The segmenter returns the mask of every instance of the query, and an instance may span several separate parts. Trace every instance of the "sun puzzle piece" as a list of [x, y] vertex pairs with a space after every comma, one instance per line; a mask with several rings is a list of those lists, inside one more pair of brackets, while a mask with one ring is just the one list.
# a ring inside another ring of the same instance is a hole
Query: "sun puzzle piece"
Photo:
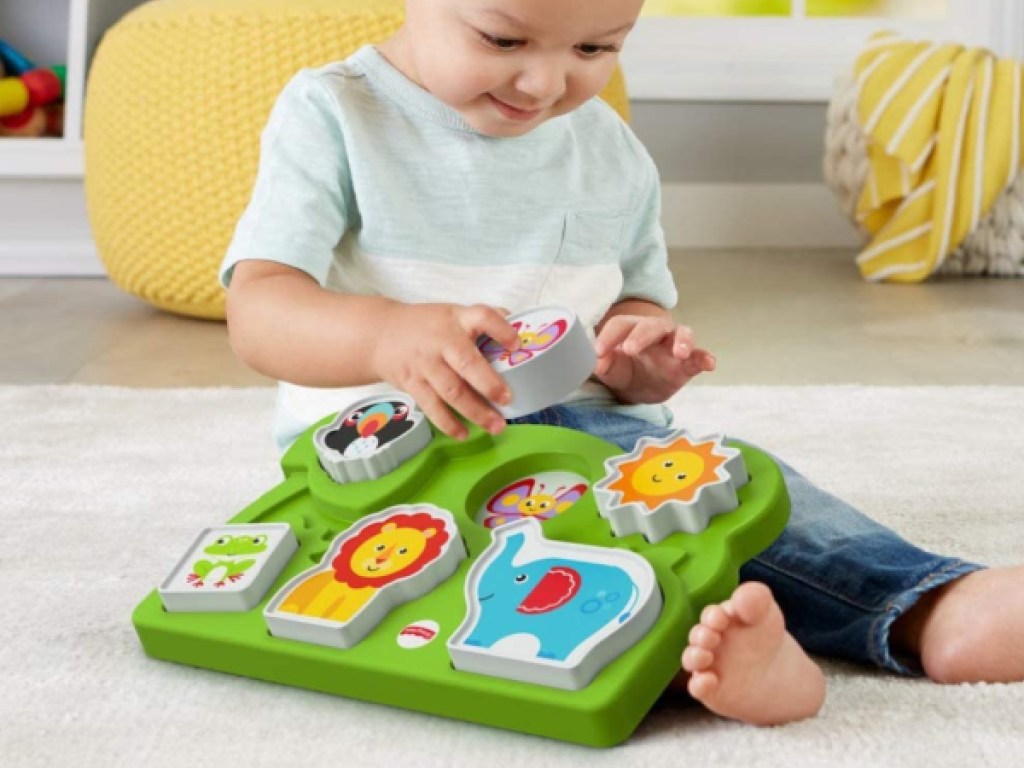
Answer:
[[507, 405], [493, 404], [506, 419], [516, 418], [542, 409], [562, 400], [581, 385], [592, 373], [596, 360], [595, 352], [586, 331], [575, 314], [564, 308], [547, 306], [510, 315], [507, 320], [519, 334], [520, 347], [511, 353], [490, 337], [483, 336], [478, 339], [477, 346], [496, 372], [504, 378], [512, 393], [512, 402]]
[[332, 422], [316, 431], [313, 440], [322, 466], [335, 482], [343, 483], [376, 479], [389, 473], [424, 449], [432, 437], [429, 424], [412, 399], [404, 393], [395, 392], [384, 395], [363, 399], [338, 414]]
[[587, 479], [573, 472], [554, 471], [537, 473], [520, 478], [493, 494], [476, 514], [476, 522], [488, 528], [494, 528], [516, 520], [531, 517], [542, 521], [550, 519], [564, 512], [583, 496], [589, 486]]
[[464, 545], [453, 517], [449, 512], [429, 504], [395, 506], [365, 517], [335, 538], [320, 564], [292, 578], [272, 599], [264, 611], [265, 622], [273, 636], [346, 649], [358, 644], [397, 606], [427, 594], [452, 575], [466, 556]]
[[260, 601], [298, 547], [297, 539], [288, 523], [268, 523], [264, 524], [228, 525], [204, 529], [157, 590], [167, 611], [191, 612], [248, 611]]
[[749, 479], [740, 450], [724, 446], [720, 435], [693, 439], [684, 429], [661, 439], [642, 437], [632, 452], [605, 460], [606, 476], [593, 486], [600, 514], [609, 520], [616, 535], [642, 534], [651, 542], [657, 542], [676, 532], [699, 533], [707, 527], [712, 516], [734, 510], [739, 504], [737, 492]]
[[455, 669], [570, 690], [585, 688], [603, 668], [642, 638], [656, 622], [663, 602], [653, 569], [643, 557], [626, 550], [547, 540], [537, 519], [526, 518], [493, 530], [491, 544], [472, 566], [466, 580], [467, 617], [448, 641], [449, 654]]

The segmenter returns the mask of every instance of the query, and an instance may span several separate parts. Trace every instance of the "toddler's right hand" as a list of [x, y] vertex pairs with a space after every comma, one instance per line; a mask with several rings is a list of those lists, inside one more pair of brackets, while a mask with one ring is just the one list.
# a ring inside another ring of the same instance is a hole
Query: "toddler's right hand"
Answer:
[[518, 346], [518, 335], [499, 309], [481, 304], [470, 306], [450, 304], [398, 304], [381, 319], [381, 340], [373, 354], [372, 364], [378, 377], [412, 396], [427, 416], [442, 432], [456, 439], [464, 439], [468, 434], [466, 428], [452, 413], [451, 408], [494, 435], [506, 426], [503, 417], [487, 400], [503, 405], [511, 401], [511, 393], [505, 382], [486, 360], [476, 345], [477, 338], [485, 333], [511, 352]]

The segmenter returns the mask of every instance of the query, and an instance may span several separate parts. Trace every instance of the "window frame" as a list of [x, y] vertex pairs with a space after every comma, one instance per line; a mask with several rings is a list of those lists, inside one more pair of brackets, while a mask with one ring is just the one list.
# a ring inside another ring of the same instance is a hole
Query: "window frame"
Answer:
[[[896, 31], [911, 39], [949, 40], [987, 47], [1001, 56], [1024, 58], [1024, 0], [950, 0], [947, 18], [940, 20], [885, 18], [808, 18], [803, 14], [804, 0], [794, 0], [794, 14], [788, 17], [641, 17], [627, 40], [621, 58], [632, 100], [671, 100], [725, 102], [828, 102], [837, 76], [848, 70], [870, 35], [882, 28]], [[736, 40], [744, 40], [744, 46], [737, 51]]]

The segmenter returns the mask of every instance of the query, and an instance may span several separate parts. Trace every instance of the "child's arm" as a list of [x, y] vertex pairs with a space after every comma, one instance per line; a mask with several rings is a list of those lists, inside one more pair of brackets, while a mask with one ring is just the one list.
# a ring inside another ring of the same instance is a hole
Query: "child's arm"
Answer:
[[626, 299], [612, 306], [597, 327], [596, 349], [598, 356], [594, 376], [609, 388], [619, 401], [626, 403], [662, 403], [699, 373], [714, 371], [716, 364], [714, 356], [706, 350], [696, 347], [691, 329], [686, 326], [676, 325], [668, 311], [656, 304], [644, 300]]
[[512, 350], [518, 342], [518, 335], [498, 309], [482, 305], [466, 306], [451, 304], [406, 304], [381, 297], [341, 294], [321, 287], [312, 277], [298, 269], [266, 260], [242, 260], [236, 266], [228, 289], [227, 310], [230, 342], [236, 355], [253, 369], [274, 378], [308, 386], [339, 387], [385, 381], [411, 395], [434, 424], [445, 433], [460, 439], [466, 436], [465, 427], [453, 416], [449, 406], [471, 421], [495, 433], [504, 428], [504, 419], [484, 398], [500, 403], [510, 402], [510, 390], [476, 347], [476, 338], [485, 333]]

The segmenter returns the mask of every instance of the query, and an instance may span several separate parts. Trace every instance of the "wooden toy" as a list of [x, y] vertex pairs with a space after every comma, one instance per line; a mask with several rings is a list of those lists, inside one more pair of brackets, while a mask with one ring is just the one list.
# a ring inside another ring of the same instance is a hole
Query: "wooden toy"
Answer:
[[[283, 525], [293, 531], [299, 545], [259, 602], [247, 611], [165, 611], [162, 585], [138, 604], [132, 619], [146, 654], [158, 658], [588, 745], [609, 746], [628, 738], [677, 672], [688, 631], [705, 605], [725, 599], [737, 585], [740, 566], [771, 543], [787, 523], [789, 504], [781, 472], [768, 456], [752, 447], [715, 442], [713, 455], [742, 455], [744, 472], [728, 458], [723, 466], [750, 479], [735, 486], [736, 507], [726, 514], [715, 514], [700, 533], [669, 532], [654, 545], [638, 534], [619, 535], [601, 514], [594, 491], [614, 467], [639, 458], [586, 433], [555, 427], [513, 425], [494, 436], [469, 423], [467, 439], [456, 441], [433, 429], [426, 444], [374, 479], [335, 481], [322, 463], [315, 436], [340, 424], [331, 416], [304, 433], [282, 458], [283, 481], [234, 517], [226, 527]], [[348, 415], [380, 439], [384, 422], [374, 407], [386, 404], [395, 416], [407, 396], [396, 392], [359, 405], [360, 416]], [[394, 576], [386, 585], [374, 580], [377, 566]], [[399, 441], [377, 442], [377, 451]]]
[[29, 92], [24, 82], [19, 77], [3, 77], [0, 81], [0, 116], [7, 116], [21, 113], [29, 107]]
[[466, 579], [467, 616], [447, 643], [455, 669], [573, 690], [585, 687], [598, 672], [645, 635], [657, 619], [662, 604], [653, 567], [642, 557], [626, 550], [546, 540], [536, 519], [526, 518], [501, 527], [494, 532], [494, 542], [475, 562]]
[[9, 137], [38, 137], [45, 134], [47, 125], [47, 117], [45, 109], [41, 107], [30, 106], [20, 113], [0, 118], [0, 136]]
[[580, 386], [592, 374], [596, 360], [596, 355], [586, 331], [574, 313], [560, 307], [546, 306], [508, 316], [508, 321], [519, 333], [520, 347], [511, 354], [495, 340], [485, 336], [478, 339], [477, 346], [495, 370], [504, 378], [512, 393], [512, 402], [507, 405], [494, 404], [495, 408], [507, 419], [519, 417], [542, 409], [562, 400]]
[[50, 136], [59, 137], [63, 136], [65, 119], [65, 105], [62, 103], [58, 104], [50, 104], [44, 107], [46, 118], [46, 135]]
[[678, 531], [698, 534], [707, 527], [712, 516], [733, 510], [739, 505], [737, 491], [749, 481], [742, 454], [736, 449], [723, 446], [721, 435], [695, 440], [683, 429], [663, 439], [641, 438], [631, 453], [609, 459], [606, 463], [608, 474], [593, 486], [601, 515], [609, 520], [616, 535], [643, 534], [649, 542], [657, 542]]
[[297, 549], [298, 541], [287, 523], [269, 523], [258, 525], [230, 525], [204, 529], [158, 589], [164, 607], [169, 611], [195, 612], [212, 611], [247, 611], [260, 602], [274, 580]]
[[35, 64], [11, 45], [0, 39], [0, 60], [9, 74], [18, 75], [36, 68]]

